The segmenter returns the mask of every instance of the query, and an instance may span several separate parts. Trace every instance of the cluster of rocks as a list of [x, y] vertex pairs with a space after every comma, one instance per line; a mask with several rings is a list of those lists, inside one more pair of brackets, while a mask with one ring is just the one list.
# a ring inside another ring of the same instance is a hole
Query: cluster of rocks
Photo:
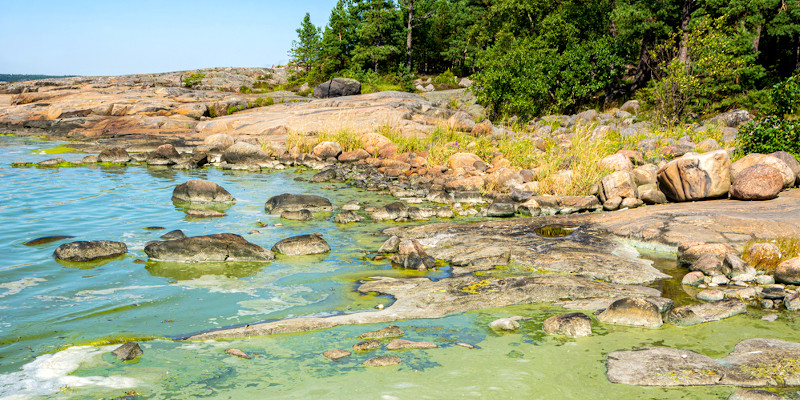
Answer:
[[[432, 77], [425, 78], [419, 78], [413, 81], [415, 89], [419, 92], [432, 92], [437, 90]], [[454, 76], [452, 81], [447, 84], [449, 86], [457, 86], [463, 88], [467, 88], [472, 87], [473, 81], [467, 77], [463, 77], [459, 79], [458, 77]]]
[[[572, 313], [553, 316], [545, 320], [543, 324], [543, 330], [550, 335], [561, 335], [576, 338], [590, 336], [592, 333], [592, 322], [591, 318], [581, 312]], [[489, 323], [491, 328], [498, 331], [515, 331], [521, 327], [518, 321], [531, 319], [530, 317], [516, 316], [502, 318]]]
[[680, 264], [692, 271], [683, 276], [682, 284], [693, 289], [687, 291], [701, 301], [717, 302], [729, 299], [745, 300], [764, 309], [770, 310], [784, 308], [791, 310], [800, 310], [800, 296], [796, 285], [800, 284], [800, 257], [782, 260], [774, 271], [767, 271], [753, 267], [778, 261], [783, 259], [780, 249], [773, 243], [754, 243], [746, 251], [748, 262], [740, 258], [738, 251], [726, 243], [712, 243], [691, 242], [680, 245], [678, 259]]
[[[439, 347], [435, 343], [423, 341], [415, 341], [400, 339], [406, 333], [397, 326], [389, 326], [379, 330], [367, 332], [362, 334], [358, 337], [361, 341], [352, 346], [353, 351], [361, 353], [377, 350], [384, 346], [383, 341], [390, 341], [385, 347], [386, 350], [430, 349]], [[402, 363], [402, 358], [395, 356], [380, 356], [369, 358], [361, 364], [366, 367], [376, 367], [396, 365]], [[352, 355], [351, 351], [341, 349], [327, 350], [321, 355], [333, 361], [337, 361]], [[473, 348], [473, 346], [466, 344], [458, 344], [463, 346]]]

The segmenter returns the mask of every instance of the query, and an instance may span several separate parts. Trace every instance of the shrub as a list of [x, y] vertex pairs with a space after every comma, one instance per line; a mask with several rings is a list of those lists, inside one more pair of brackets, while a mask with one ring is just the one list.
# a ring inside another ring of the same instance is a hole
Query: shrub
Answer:
[[201, 83], [203, 78], [205, 78], [206, 74], [200, 72], [196, 72], [182, 77], [181, 80], [185, 87], [190, 88], [196, 85]]
[[770, 93], [770, 99], [773, 106], [771, 113], [760, 120], [750, 122], [740, 130], [737, 139], [739, 143], [739, 151], [744, 154], [751, 153], [769, 153], [777, 151], [786, 151], [800, 158], [800, 121], [794, 116], [800, 107], [800, 83], [796, 75], [785, 81], [774, 85]]
[[456, 85], [456, 76], [452, 73], [450, 69], [448, 69], [433, 79], [433, 84], [438, 85]]

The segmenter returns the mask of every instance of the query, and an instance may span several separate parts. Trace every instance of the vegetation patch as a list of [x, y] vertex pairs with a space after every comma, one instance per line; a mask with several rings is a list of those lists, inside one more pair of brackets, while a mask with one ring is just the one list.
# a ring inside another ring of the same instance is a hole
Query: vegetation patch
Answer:
[[774, 270], [780, 262], [800, 256], [800, 237], [781, 237], [777, 238], [755, 239], [749, 240], [744, 246], [744, 251], [741, 256], [745, 260], [749, 260], [753, 258], [749, 251], [750, 246], [757, 243], [770, 243], [774, 244], [779, 248], [781, 255], [780, 259], [770, 260], [766, 260], [767, 262], [760, 264], [759, 268], [766, 270]]

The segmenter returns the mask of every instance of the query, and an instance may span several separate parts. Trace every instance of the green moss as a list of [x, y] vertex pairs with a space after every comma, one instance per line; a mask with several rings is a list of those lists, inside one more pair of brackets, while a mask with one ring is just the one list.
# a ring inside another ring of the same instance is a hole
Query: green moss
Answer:
[[741, 366], [739, 369], [743, 372], [747, 373], [754, 377], [758, 378], [771, 379], [780, 385], [785, 385], [785, 376], [800, 375], [800, 359], [783, 359], [778, 362], [770, 365], [764, 364], [759, 364], [756, 366]]
[[76, 152], [77, 150], [73, 148], [68, 147], [61, 145], [52, 148], [36, 150], [31, 153], [35, 154], [59, 154]]
[[496, 289], [491, 289], [489, 288], [501, 279], [498, 278], [488, 278], [466, 285], [461, 288], [461, 291], [468, 294], [479, 294], [492, 292], [496, 292]]

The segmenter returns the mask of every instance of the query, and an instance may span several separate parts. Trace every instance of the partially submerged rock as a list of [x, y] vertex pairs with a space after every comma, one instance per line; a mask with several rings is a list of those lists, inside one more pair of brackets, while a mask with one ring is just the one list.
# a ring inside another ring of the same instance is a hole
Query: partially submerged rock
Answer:
[[616, 351], [609, 354], [607, 360], [607, 376], [610, 382], [634, 385], [649, 386], [735, 385], [748, 387], [791, 386], [800, 385], [800, 344], [773, 339], [757, 339], [744, 340], [736, 345], [733, 352], [721, 360], [716, 360], [690, 351], [660, 347], [650, 347], [634, 350]]
[[96, 241], [79, 241], [62, 244], [54, 251], [54, 257], [59, 260], [74, 262], [83, 262], [116, 257], [127, 253], [127, 246], [121, 242], [102, 240]]
[[323, 353], [323, 356], [333, 361], [334, 361], [350, 356], [352, 353], [349, 351], [338, 349], [333, 349], [335, 350], [330, 350]]
[[296, 194], [285, 193], [280, 195], [269, 198], [265, 204], [265, 211], [269, 214], [279, 214], [284, 211], [298, 211], [304, 209], [314, 212], [332, 211], [332, 205], [330, 201], [324, 197], [312, 195]]
[[361, 364], [366, 367], [379, 367], [397, 365], [403, 361], [399, 357], [393, 356], [381, 356], [379, 357], [370, 358]]
[[302, 221], [308, 221], [313, 219], [313, 215], [310, 210], [304, 209], [294, 211], [289, 211], [287, 210], [280, 213], [280, 218], [284, 219]]
[[598, 315], [598, 319], [600, 322], [613, 324], [635, 326], [650, 328], [659, 328], [663, 323], [660, 311], [655, 305], [643, 298], [623, 298], [613, 302], [608, 308]]
[[573, 337], [581, 337], [590, 336], [592, 333], [592, 321], [588, 316], [582, 313], [568, 313], [570, 314], [557, 315], [544, 320], [543, 329], [546, 333], [553, 335], [563, 335]]
[[184, 211], [188, 219], [189, 218], [196, 218], [200, 219], [205, 218], [218, 218], [226, 216], [226, 214], [215, 210], [207, 209], [188, 209]]
[[693, 304], [675, 308], [668, 311], [665, 315], [665, 321], [671, 324], [681, 326], [687, 326], [724, 319], [746, 312], [746, 304], [740, 299], [733, 298], [710, 303]]
[[175, 187], [172, 196], [172, 201], [196, 203], [221, 203], [234, 202], [236, 199], [225, 189], [216, 183], [204, 180], [194, 179], [186, 182]]
[[438, 348], [438, 346], [432, 342], [420, 341], [414, 341], [402, 339], [392, 339], [385, 349], [390, 350], [413, 349], [423, 349]]
[[517, 316], [511, 316], [513, 317], [502, 318], [495, 320], [490, 323], [490, 327], [495, 330], [508, 331], [513, 331], [519, 329], [520, 325], [518, 321], [530, 319], [529, 317]]
[[272, 251], [280, 254], [289, 255], [302, 255], [319, 254], [329, 252], [331, 249], [327, 242], [322, 238], [315, 234], [308, 234], [287, 238], [278, 242], [273, 246]]
[[105, 163], [127, 163], [132, 159], [126, 150], [118, 147], [114, 147], [107, 149], [101, 151], [98, 156], [99, 161]]
[[118, 347], [112, 351], [112, 355], [123, 361], [131, 360], [142, 355], [143, 351], [142, 350], [137, 342], [128, 342]]
[[367, 332], [360, 335], [359, 336], [360, 339], [374, 338], [378, 338], [399, 337], [404, 335], [404, 331], [400, 327], [396, 326], [389, 326], [379, 330]]
[[232, 348], [228, 348], [230, 349], [226, 349], [225, 353], [237, 357], [244, 359], [251, 359], [251, 357], [241, 350], [240, 349]]
[[158, 261], [191, 262], [268, 262], [274, 260], [274, 253], [262, 247], [249, 242], [237, 234], [224, 233], [202, 236], [189, 237], [181, 239], [162, 241], [151, 241], [145, 246], [144, 250], [151, 260]]

